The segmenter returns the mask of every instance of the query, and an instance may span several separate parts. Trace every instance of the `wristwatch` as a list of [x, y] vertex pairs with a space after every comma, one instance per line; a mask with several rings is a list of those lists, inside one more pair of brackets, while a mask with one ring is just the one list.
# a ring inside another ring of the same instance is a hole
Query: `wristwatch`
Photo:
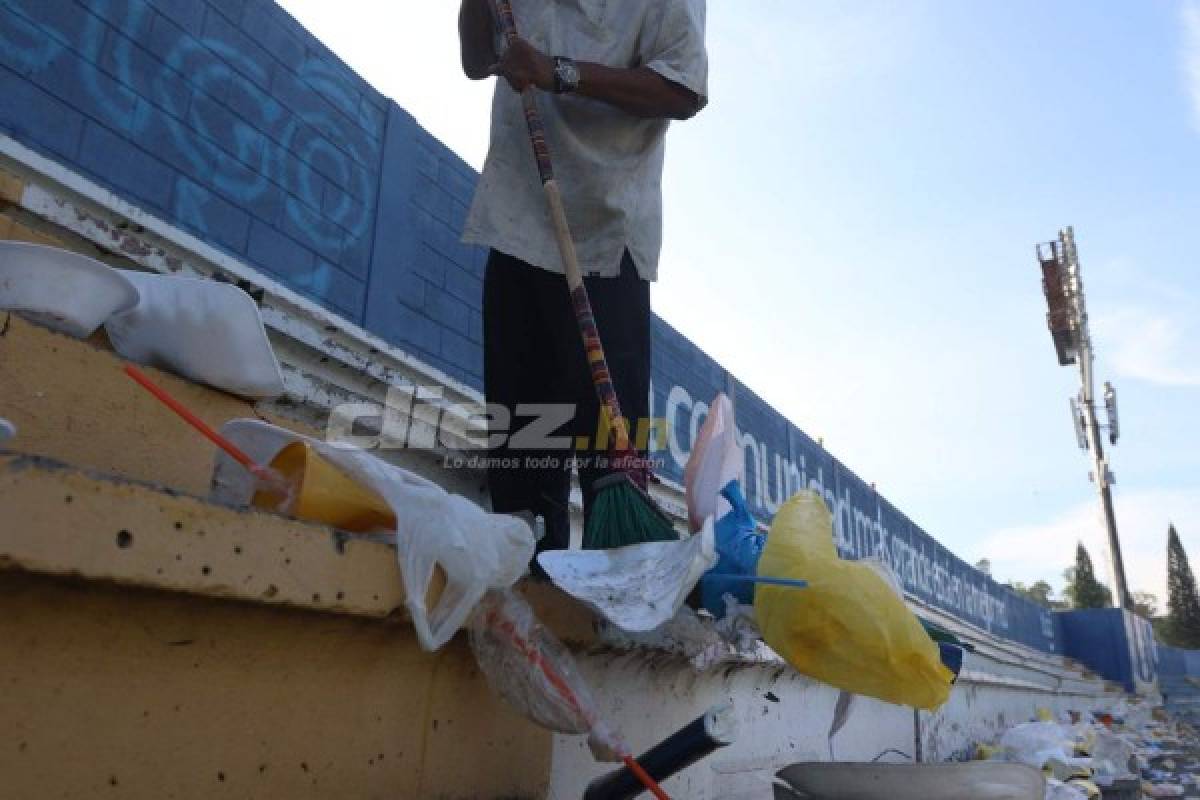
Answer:
[[564, 57], [554, 57], [555, 93], [562, 94], [577, 91], [580, 81], [580, 73], [578, 65], [574, 60]]

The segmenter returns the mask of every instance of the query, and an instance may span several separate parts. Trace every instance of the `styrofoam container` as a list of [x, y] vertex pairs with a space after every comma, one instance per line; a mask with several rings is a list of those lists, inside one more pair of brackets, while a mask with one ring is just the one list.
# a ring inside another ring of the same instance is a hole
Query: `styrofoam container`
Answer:
[[31, 243], [2, 241], [0, 245], [0, 310], [12, 311], [54, 330], [79, 338], [87, 338], [113, 315], [133, 308], [138, 302], [138, 290], [120, 272], [98, 261], [70, 251]]

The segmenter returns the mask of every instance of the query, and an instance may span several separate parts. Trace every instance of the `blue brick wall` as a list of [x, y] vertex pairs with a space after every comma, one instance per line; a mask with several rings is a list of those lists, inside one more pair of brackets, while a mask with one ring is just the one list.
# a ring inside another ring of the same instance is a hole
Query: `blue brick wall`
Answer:
[[0, 0], [0, 129], [333, 308], [358, 323], [363, 322], [371, 265], [387, 102], [270, 0]]
[[1149, 621], [1128, 611], [1114, 608], [1063, 611], [1057, 615], [1062, 631], [1065, 654], [1081, 662], [1106, 679], [1123, 685], [1127, 691], [1135, 691], [1138, 683], [1151, 683], [1158, 677], [1160, 654], [1170, 656], [1168, 649], [1155, 646], [1154, 635]]
[[[271, 0], [0, 0], [0, 130], [305, 294], [470, 386], [482, 386], [481, 295], [485, 253], [458, 241], [478, 175], [397, 106], [380, 95]], [[739, 424], [747, 437], [747, 495], [755, 511], [766, 520], [789, 491], [816, 481], [834, 504], [841, 498], [887, 522], [891, 535], [909, 547], [892, 549], [899, 570], [919, 547], [948, 577], [924, 591], [932, 601], [979, 623], [978, 604], [964, 604], [962, 586], [976, 585], [1010, 604], [1010, 620], [1029, 619], [1021, 628], [1039, 625], [1037, 610], [988, 582], [914, 526], [789, 422], [664, 321], [654, 320], [653, 414], [668, 417], [674, 432], [663, 473], [677, 480], [712, 396], [723, 390], [735, 397]], [[881, 544], [859, 530], [852, 541], [839, 532], [847, 556], [863, 556]], [[1018, 639], [1052, 651], [1054, 642], [1022, 629]]]

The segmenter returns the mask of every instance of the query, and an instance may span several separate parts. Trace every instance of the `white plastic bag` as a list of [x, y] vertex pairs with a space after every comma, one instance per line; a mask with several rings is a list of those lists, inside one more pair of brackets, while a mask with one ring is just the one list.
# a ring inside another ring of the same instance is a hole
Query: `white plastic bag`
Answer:
[[1109, 777], [1114, 778], [1130, 775], [1130, 761], [1134, 754], [1133, 748], [1123, 737], [1106, 730], [1100, 730], [1095, 735], [1095, 739], [1091, 749], [1092, 766], [1095, 775], [1099, 777]]
[[1015, 761], [1040, 769], [1051, 759], [1057, 759], [1066, 763], [1070, 755], [1067, 751], [1069, 736], [1056, 722], [1041, 721], [1014, 726], [1004, 733], [999, 742], [1001, 748], [1008, 760]]
[[1084, 790], [1070, 784], [1054, 779], [1049, 779], [1046, 784], [1046, 788], [1044, 796], [1045, 800], [1087, 800], [1087, 794]]
[[115, 350], [125, 358], [167, 370], [199, 382], [245, 397], [276, 397], [284, 392], [281, 370], [267, 336], [258, 307], [246, 292], [233, 285], [205, 279], [127, 271], [120, 271], [137, 289], [141, 299], [132, 309], [109, 319], [105, 327]]
[[685, 469], [684, 478], [690, 530], [694, 532], [701, 529], [706, 519], [719, 519], [730, 511], [730, 505], [720, 494], [732, 479], [744, 483], [744, 457], [740, 439], [736, 429], [732, 404], [727, 396], [721, 393], [713, 401], [708, 414], [697, 436]]
[[[534, 537], [529, 525], [516, 517], [488, 513], [465, 498], [447, 492], [436, 484], [348, 445], [320, 442], [257, 420], [234, 420], [223, 426], [221, 432], [260, 464], [267, 465], [284, 446], [296, 441], [308, 442], [325, 459], [378, 494], [390, 506], [397, 520], [396, 543], [407, 606], [422, 647], [429, 651], [440, 649], [463, 626], [487, 590], [510, 588], [526, 571], [534, 551]], [[248, 505], [255, 491], [254, 479], [222, 451], [217, 457], [211, 496], [215, 501], [235, 505]], [[438, 567], [446, 576], [446, 585], [430, 609], [427, 598]]]

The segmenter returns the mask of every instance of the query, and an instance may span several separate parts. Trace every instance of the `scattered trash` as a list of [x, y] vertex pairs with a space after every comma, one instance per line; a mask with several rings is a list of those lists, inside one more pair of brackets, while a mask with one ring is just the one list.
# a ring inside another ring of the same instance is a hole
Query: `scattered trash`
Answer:
[[1094, 742], [1090, 747], [1091, 762], [1094, 774], [1101, 777], [1120, 777], [1132, 774], [1134, 769], [1131, 765], [1134, 757], [1133, 747], [1120, 736], [1107, 730], [1102, 730], [1095, 733]]
[[606, 550], [553, 550], [540, 553], [538, 562], [557, 586], [596, 611], [618, 628], [631, 632], [645, 632], [659, 628], [674, 617], [700, 578], [716, 561], [713, 527], [710, 519], [701, 531], [683, 540], [671, 542], [650, 542]]
[[982, 760], [1015, 760], [1042, 768], [1048, 779], [1046, 798], [1050, 800], [1136, 800], [1140, 797], [1187, 797], [1187, 787], [1195, 784], [1200, 765], [1197, 730], [1183, 718], [1172, 718], [1163, 708], [1156, 708], [1147, 700], [1122, 697], [1109, 708], [1085, 714], [1073, 711], [1059, 715], [1060, 723], [1045, 709], [1037, 710], [1037, 721], [1020, 724], [1002, 733], [999, 747], [978, 742], [975, 757]]
[[472, 619], [469, 631], [471, 647], [488, 683], [496, 693], [536, 724], [561, 733], [589, 734], [589, 747], [598, 761], [622, 761], [640, 784], [661, 800], [670, 799], [634, 758], [618, 733], [600, 717], [587, 685], [566, 648], [542, 626], [526, 602], [510, 591], [489, 591], [481, 600]]
[[245, 291], [233, 285], [205, 279], [127, 271], [119, 271], [141, 296], [134, 307], [109, 319], [105, 327], [114, 349], [124, 358], [170, 371], [195, 381], [241, 396], [255, 398], [276, 397], [284, 392], [281, 369], [268, 339], [258, 307]]
[[6, 419], [0, 418], [0, 442], [3, 442], [9, 439], [15, 438], [17, 431], [16, 427]]
[[[432, 482], [351, 446], [317, 441], [258, 420], [234, 420], [223, 426], [220, 433], [259, 463], [271, 463], [286, 446], [301, 441], [345, 475], [384, 500], [395, 516], [395, 536], [407, 606], [422, 647], [431, 651], [443, 647], [467, 621], [477, 604], [488, 590], [510, 588], [526, 571], [534, 551], [533, 533], [527, 523], [515, 517], [489, 513], [467, 499], [447, 492]], [[215, 502], [248, 507], [256, 494], [255, 482], [224, 452], [218, 454], [210, 496]]]
[[892, 587], [871, 565], [839, 560], [834, 545], [831, 514], [818, 494], [805, 490], [790, 498], [775, 516], [758, 569], [761, 574], [808, 579], [809, 587], [802, 591], [763, 585], [756, 589], [754, 607], [766, 643], [797, 670], [838, 688], [904, 705], [933, 710], [947, 701], [955, 675], [942, 664], [938, 647]]
[[78, 338], [88, 338], [113, 315], [133, 308], [139, 301], [139, 292], [122, 272], [83, 255], [59, 248], [20, 242], [0, 241], [0, 310], [9, 310], [53, 330]]
[[744, 482], [744, 454], [736, 428], [732, 404], [727, 396], [721, 393], [713, 400], [706, 419], [698, 433], [684, 472], [684, 482], [690, 529], [697, 532], [708, 518], [721, 519], [730, 509], [728, 501], [722, 498], [722, 490], [733, 480]]
[[1040, 769], [1052, 759], [1065, 763], [1070, 756], [1067, 751], [1069, 736], [1059, 724], [1054, 722], [1038, 721], [1015, 726], [1004, 732], [1000, 739], [1000, 747], [1003, 754], [1008, 760], [1025, 764]]
[[394, 531], [396, 526], [395, 516], [386, 501], [322, 457], [315, 449], [306, 443], [297, 441], [287, 445], [272, 460], [269, 466], [291, 488], [285, 500], [269, 489], [257, 492], [252, 501], [255, 506], [301, 519], [323, 523], [344, 531], [364, 533]]
[[[494, 692], [525, 717], [542, 727], [564, 734], [591, 734], [597, 718], [597, 711], [589, 689], [568, 650], [537, 619], [529, 605], [520, 597], [508, 591], [493, 591], [485, 595], [468, 627], [471, 648], [488, 683]], [[604, 739], [599, 750], [607, 754], [623, 749], [619, 742]], [[607, 737], [609, 731], [601, 731], [601, 737]]]
[[1084, 793], [1085, 797], [1089, 800], [1101, 800], [1103, 792], [1098, 785], [1091, 781], [1084, 778], [1073, 778], [1066, 781], [1067, 785], [1075, 788]]
[[1087, 800], [1087, 795], [1083, 789], [1058, 780], [1048, 779], [1044, 797], [1045, 800]]
[[756, 576], [766, 537], [757, 533], [757, 525], [748, 508], [738, 481], [732, 480], [720, 492], [730, 506], [730, 511], [720, 518], [715, 525], [715, 544], [718, 557], [716, 565], [704, 575], [701, 581], [701, 599], [703, 607], [719, 619], [725, 614], [724, 595], [729, 594], [742, 604], [753, 604], [755, 585], [752, 581], [732, 579], [739, 577]]

